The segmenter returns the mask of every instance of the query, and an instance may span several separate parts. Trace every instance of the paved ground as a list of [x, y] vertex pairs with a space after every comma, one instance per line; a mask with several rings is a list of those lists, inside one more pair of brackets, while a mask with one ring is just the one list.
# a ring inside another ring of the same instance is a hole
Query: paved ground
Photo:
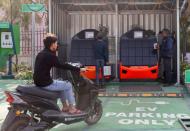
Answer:
[[[190, 98], [186, 95], [185, 98], [152, 98], [132, 97], [126, 98], [104, 97], [99, 98], [102, 99], [104, 112], [102, 118], [96, 125], [92, 126], [87, 126], [84, 122], [76, 123], [78, 124], [66, 125], [60, 124], [50, 131], [108, 131], [144, 131], [142, 130], [151, 131], [155, 130], [158, 131], [183, 131], [183, 129], [178, 122], [178, 117], [186, 117], [184, 118], [190, 117]], [[4, 90], [14, 90], [17, 85], [25, 82], [21, 81], [5, 80], [0, 80], [0, 124], [2, 123], [6, 115], [8, 106], [5, 101], [5, 97], [3, 93]]]

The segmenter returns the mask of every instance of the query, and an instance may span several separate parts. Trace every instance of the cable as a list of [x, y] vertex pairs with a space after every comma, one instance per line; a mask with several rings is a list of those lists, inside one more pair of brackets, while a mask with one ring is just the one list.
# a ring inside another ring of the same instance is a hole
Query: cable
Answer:
[[[175, 11], [176, 9], [176, 8], [172, 6], [174, 6], [174, 2], [171, 2], [172, 4], [170, 8], [165, 4], [162, 4], [165, 9], [166, 7], [166, 9], [171, 11]], [[164, 3], [164, 0], [159, 0], [163, 2], [161, 3]]]
[[[133, 1], [132, 4], [133, 2], [134, 8], [138, 11], [143, 11], [145, 9], [140, 9], [138, 5]], [[155, 10], [157, 6], [157, 4], [155, 4], [153, 8], [154, 9], [149, 9], [151, 10]], [[142, 5], [141, 4], [141, 6], [142, 6]], [[144, 7], [144, 6], [143, 5], [143, 7]]]

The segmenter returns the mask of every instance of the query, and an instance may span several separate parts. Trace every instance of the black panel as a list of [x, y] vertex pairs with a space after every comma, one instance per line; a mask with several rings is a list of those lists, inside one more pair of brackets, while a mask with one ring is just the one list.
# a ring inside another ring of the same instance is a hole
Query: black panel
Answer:
[[158, 42], [157, 41], [156, 37], [155, 37], [153, 32], [152, 34], [149, 30], [149, 34], [147, 34], [147, 31], [141, 29], [137, 29], [137, 31], [143, 31], [143, 38], [140, 38], [134, 39], [134, 31], [136, 31], [136, 30], [132, 30], [128, 32], [123, 35], [122, 36], [120, 40], [120, 59], [123, 65], [130, 66], [152, 66], [157, 64], [157, 54], [153, 53], [154, 43]]
[[[87, 65], [95, 65], [94, 51], [94, 47], [93, 49], [95, 42], [96, 44], [96, 39], [94, 38], [93, 40], [93, 38], [89, 39], [85, 39], [85, 33], [86, 31], [89, 32], [94, 32], [95, 38], [98, 32], [98, 31], [94, 29], [88, 29], [84, 30], [83, 30], [77, 34], [72, 38], [71, 45], [71, 49], [70, 60], [71, 62], [75, 62], [80, 61], [82, 64]], [[106, 38], [104, 38], [105, 43], [106, 41], [107, 49], [108, 47], [108, 39]]]

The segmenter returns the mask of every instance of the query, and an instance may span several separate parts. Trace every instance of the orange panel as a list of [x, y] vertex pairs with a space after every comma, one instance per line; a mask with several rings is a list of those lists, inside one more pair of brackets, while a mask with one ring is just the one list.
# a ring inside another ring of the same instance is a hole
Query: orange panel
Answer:
[[157, 79], [158, 77], [158, 65], [150, 67], [146, 66], [124, 66], [120, 65], [120, 78], [121, 80], [132, 79]]
[[[96, 67], [94, 66], [85, 66], [85, 67], [87, 70], [86, 71], [81, 73], [83, 75], [90, 79], [96, 79]], [[109, 76], [104, 77], [107, 79], [108, 79], [111, 77]], [[99, 76], [100, 80], [102, 77], [101, 73]]]

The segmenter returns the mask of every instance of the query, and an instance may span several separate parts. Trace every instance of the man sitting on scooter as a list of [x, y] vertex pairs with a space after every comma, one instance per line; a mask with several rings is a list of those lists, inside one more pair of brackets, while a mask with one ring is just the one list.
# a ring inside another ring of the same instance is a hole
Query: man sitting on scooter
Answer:
[[[60, 98], [63, 104], [63, 108], [62, 110], [63, 112], [67, 112], [71, 114], [74, 114], [81, 113], [81, 111], [77, 109], [76, 109], [75, 105], [76, 105], [75, 99], [73, 91], [72, 84], [68, 81], [53, 80], [50, 75], [50, 71], [52, 67], [56, 67], [58, 68], [72, 70], [76, 71], [80, 71], [80, 68], [71, 66], [67, 64], [61, 64], [59, 61], [57, 55], [56, 57], [57, 45], [57, 37], [53, 34], [48, 33], [44, 40], [43, 40], [45, 48], [40, 52], [38, 54], [36, 58], [34, 70], [34, 76], [33, 74], [34, 83], [39, 87], [46, 90], [54, 92], [60, 92]], [[66, 101], [68, 101], [68, 105], [67, 103]]]

